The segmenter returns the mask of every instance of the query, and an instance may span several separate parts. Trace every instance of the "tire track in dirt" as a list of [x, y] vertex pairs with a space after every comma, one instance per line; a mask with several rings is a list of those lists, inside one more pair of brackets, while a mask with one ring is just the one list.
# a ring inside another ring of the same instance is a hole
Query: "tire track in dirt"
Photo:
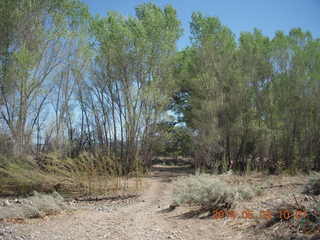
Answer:
[[72, 214], [55, 216], [44, 220], [36, 220], [29, 224], [16, 225], [18, 233], [28, 235], [31, 240], [51, 240], [55, 239], [86, 240], [112, 239], [117, 240], [157, 240], [172, 239], [183, 240], [200, 239], [204, 240], [208, 239], [240, 239], [224, 222], [211, 219], [202, 219], [196, 218], [184, 219], [179, 216], [187, 210], [182, 208], [169, 212], [163, 210], [167, 209], [172, 202], [171, 198], [173, 189], [173, 184], [169, 178], [185, 174], [172, 172], [166, 168], [159, 171], [154, 171], [152, 176], [144, 179], [146, 187], [141, 196], [133, 203], [126, 206], [120, 207], [113, 211], [99, 211], [95, 209], [81, 209]]

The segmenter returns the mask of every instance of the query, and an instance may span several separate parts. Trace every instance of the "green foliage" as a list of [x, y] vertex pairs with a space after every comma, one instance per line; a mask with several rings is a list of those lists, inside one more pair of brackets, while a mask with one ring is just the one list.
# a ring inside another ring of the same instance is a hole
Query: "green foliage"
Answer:
[[157, 156], [176, 156], [174, 157], [182, 156], [187, 157], [191, 155], [193, 151], [192, 140], [192, 134], [189, 128], [182, 126], [176, 125], [172, 122], [162, 122], [157, 125], [157, 129], [153, 137], [153, 142], [156, 144], [153, 146], [153, 150]]
[[[116, 12], [109, 12], [106, 17], [91, 17], [86, 6], [79, 0], [2, 0], [0, 6], [0, 152], [9, 158], [2, 160], [1, 175], [6, 186], [15, 186], [24, 193], [34, 189], [49, 189], [62, 178], [84, 192], [103, 191], [106, 187], [93, 186], [99, 177], [106, 178], [113, 176], [120, 182], [118, 177], [127, 174], [139, 175], [150, 162], [154, 154], [182, 156], [194, 155], [197, 168], [208, 167], [219, 173], [231, 167], [241, 172], [254, 169], [275, 173], [288, 168], [290, 173], [320, 169], [319, 139], [320, 135], [319, 114], [320, 84], [320, 40], [313, 38], [310, 32], [305, 32], [298, 28], [292, 30], [287, 34], [279, 30], [273, 38], [265, 37], [258, 28], [250, 32], [242, 32], [238, 41], [230, 29], [222, 24], [218, 18], [204, 15], [198, 12], [191, 14], [191, 46], [176, 52], [176, 42], [182, 34], [181, 24], [175, 9], [169, 5], [160, 7], [152, 3], [141, 4], [135, 8], [135, 16], [126, 17]], [[169, 124], [165, 123], [168, 110], [174, 111], [179, 123]], [[42, 151], [49, 153], [42, 163], [36, 162]], [[25, 161], [18, 156], [34, 155]], [[59, 151], [58, 156], [51, 156], [55, 151]], [[34, 168], [36, 173], [28, 177]], [[85, 151], [94, 153], [89, 157]], [[8, 188], [12, 192], [14, 187]]]
[[[97, 114], [96, 119], [105, 119], [99, 127], [107, 129], [111, 126], [113, 134], [109, 133], [106, 137], [115, 142], [120, 141], [120, 151], [111, 150], [129, 170], [132, 166], [135, 159], [142, 159], [145, 163], [150, 162], [155, 142], [153, 137], [157, 124], [163, 117], [170, 98], [171, 88], [172, 60], [175, 54], [176, 42], [181, 33], [180, 23], [176, 16], [176, 12], [171, 6], [159, 7], [151, 3], [139, 5], [136, 9], [136, 17], [125, 17], [115, 12], [109, 12], [106, 18], [96, 17], [91, 25], [91, 31], [95, 37], [97, 54], [95, 60], [93, 76], [89, 85], [98, 86], [94, 88], [99, 97], [92, 100], [101, 111], [101, 115]], [[104, 102], [100, 99], [110, 99]]]
[[53, 79], [55, 74], [59, 75], [61, 71], [65, 70], [64, 64], [67, 57], [62, 54], [63, 51], [69, 51], [69, 61], [71, 58], [71, 50], [68, 46], [72, 41], [74, 53], [77, 45], [75, 39], [81, 39], [85, 23], [89, 18], [87, 7], [77, 0], [33, 0], [9, 1], [5, 0], [0, 2], [0, 30], [1, 34], [0, 41], [0, 110], [2, 130], [7, 133], [15, 143], [15, 153], [20, 154], [30, 147], [30, 139], [33, 132], [43, 110], [46, 105], [53, 88]]
[[[196, 156], [200, 164], [220, 170], [224, 169], [234, 161], [233, 167], [242, 172], [248, 169], [256, 169], [268, 168], [270, 172], [280, 171], [288, 167], [294, 172], [298, 169], [307, 171], [313, 168], [319, 169], [317, 145], [313, 140], [320, 136], [319, 125], [319, 112], [316, 107], [316, 102], [319, 97], [320, 87], [318, 83], [320, 55], [319, 39], [313, 39], [310, 32], [304, 32], [300, 29], [292, 29], [287, 35], [280, 31], [276, 33], [273, 39], [264, 36], [261, 31], [256, 29], [252, 32], [242, 32], [238, 45], [231, 31], [220, 23], [218, 18], [204, 16], [200, 13], [193, 13], [191, 22], [192, 46], [178, 53], [176, 58], [175, 75], [178, 90], [174, 93], [171, 109], [177, 113], [179, 119], [195, 132], [193, 141], [197, 148]], [[262, 159], [268, 159], [268, 166], [264, 165]]]

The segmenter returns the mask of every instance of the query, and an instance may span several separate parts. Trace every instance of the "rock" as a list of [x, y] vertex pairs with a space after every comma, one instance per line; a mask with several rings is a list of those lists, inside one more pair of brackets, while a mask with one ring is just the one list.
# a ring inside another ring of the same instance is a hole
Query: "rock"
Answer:
[[168, 207], [169, 211], [173, 211], [175, 208], [179, 206], [177, 203], [174, 203], [168, 206], [170, 207], [169, 208]]
[[3, 203], [3, 205], [4, 207], [11, 206], [11, 202], [10, 204], [9, 200], [5, 200]]

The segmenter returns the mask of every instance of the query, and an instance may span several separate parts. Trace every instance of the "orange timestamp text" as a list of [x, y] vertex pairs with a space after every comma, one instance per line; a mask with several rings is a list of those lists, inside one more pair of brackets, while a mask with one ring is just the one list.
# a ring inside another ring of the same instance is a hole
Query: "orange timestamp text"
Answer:
[[276, 213], [269, 210], [262, 210], [258, 212], [258, 214], [251, 210], [236, 211], [234, 210], [215, 210], [212, 215], [213, 219], [231, 218], [236, 219], [234, 218], [253, 219], [258, 219], [256, 218], [271, 220], [275, 215], [283, 220], [288, 220], [292, 218], [299, 219], [303, 218], [307, 216], [307, 212], [305, 211], [299, 210], [293, 211], [287, 210], [283, 210], [279, 211]]

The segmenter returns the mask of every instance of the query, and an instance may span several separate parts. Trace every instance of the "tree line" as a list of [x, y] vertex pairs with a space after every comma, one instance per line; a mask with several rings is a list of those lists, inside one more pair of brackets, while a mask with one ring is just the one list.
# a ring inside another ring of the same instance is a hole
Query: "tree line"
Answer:
[[320, 158], [319, 124], [320, 116], [319, 106], [320, 94], [320, 38], [314, 39], [310, 32], [305, 32], [298, 28], [292, 29], [287, 35], [282, 31], [277, 31], [272, 39], [263, 35], [261, 31], [255, 29], [251, 32], [242, 32], [238, 42], [233, 33], [216, 18], [204, 16], [200, 13], [193, 13], [191, 23], [192, 45], [184, 50], [177, 53], [177, 57], [175, 74], [180, 90], [175, 93], [172, 107], [180, 113], [181, 119], [194, 131], [195, 155], [201, 165], [209, 165], [216, 169], [224, 170], [230, 167], [243, 172], [249, 169], [263, 170], [267, 169], [272, 173], [283, 170], [319, 170]]
[[149, 167], [153, 157], [162, 154], [192, 156], [196, 161], [197, 167], [210, 168], [220, 172], [231, 168], [243, 172], [249, 169], [268, 170], [272, 173], [282, 169], [299, 170], [320, 170], [320, 40], [312, 37], [311, 33], [297, 28], [286, 34], [280, 30], [271, 38], [263, 35], [258, 29], [241, 33], [239, 39], [215, 17], [208, 17], [197, 12], [193, 13], [191, 23], [191, 45], [182, 50], [177, 51], [176, 44], [183, 31], [175, 9], [171, 6], [160, 7], [148, 2], [135, 7], [135, 16], [126, 17], [116, 12], [110, 12], [104, 17], [90, 15], [86, 5], [77, 0], [2, 0], [0, 6], [0, 153], [7, 157], [32, 155], [38, 162], [45, 153], [57, 152], [63, 156], [76, 158], [83, 152], [106, 156], [122, 166], [124, 173], [128, 173], [138, 163]]

